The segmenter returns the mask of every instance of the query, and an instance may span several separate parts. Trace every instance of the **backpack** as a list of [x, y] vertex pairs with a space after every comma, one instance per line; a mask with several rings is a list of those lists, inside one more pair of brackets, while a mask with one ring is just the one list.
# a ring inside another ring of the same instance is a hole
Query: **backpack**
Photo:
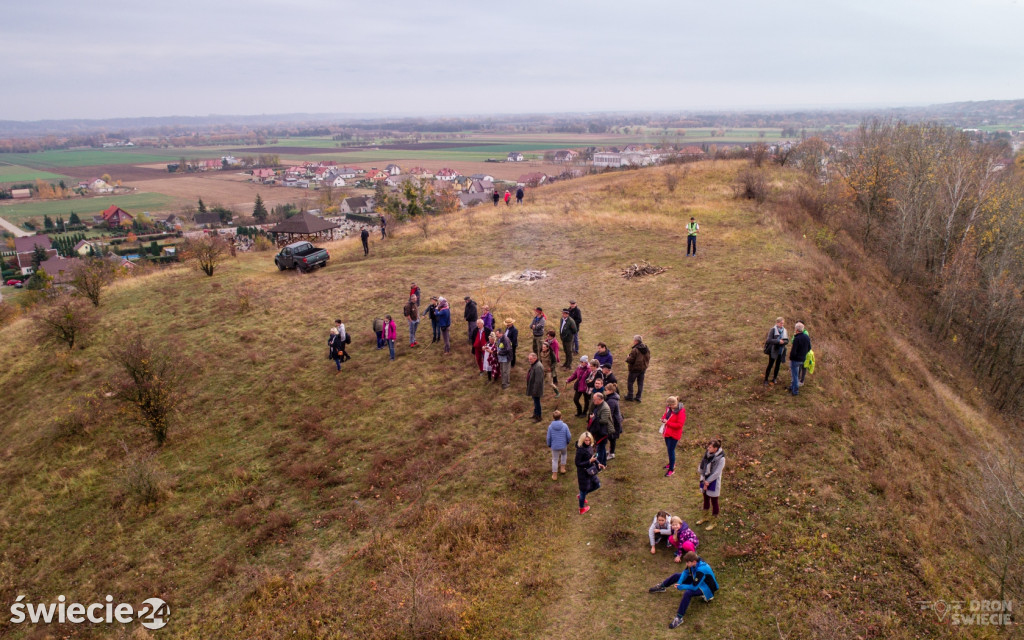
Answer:
[[805, 359], [804, 363], [804, 367], [808, 373], [813, 374], [815, 369], [816, 362], [815, 357], [813, 350], [809, 350]]
[[351, 344], [351, 334], [346, 333], [345, 339], [344, 342], [346, 344]]

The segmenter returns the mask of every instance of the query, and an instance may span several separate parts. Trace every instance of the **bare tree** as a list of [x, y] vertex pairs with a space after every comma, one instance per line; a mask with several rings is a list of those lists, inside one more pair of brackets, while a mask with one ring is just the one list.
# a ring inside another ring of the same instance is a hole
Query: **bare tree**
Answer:
[[758, 168], [762, 167], [768, 156], [768, 147], [763, 143], [759, 142], [751, 146], [751, 160], [754, 167]]
[[673, 169], [666, 171], [664, 175], [665, 184], [667, 189], [670, 194], [674, 192], [679, 182], [680, 178], [679, 171], [673, 168]]
[[80, 294], [88, 298], [94, 306], [99, 306], [102, 290], [114, 280], [117, 274], [116, 267], [112, 261], [101, 258], [91, 258], [75, 266], [70, 283]]
[[80, 344], [86, 333], [94, 326], [96, 319], [96, 314], [92, 307], [86, 301], [66, 293], [59, 293], [47, 304], [43, 305], [37, 312], [35, 316], [39, 332], [39, 339], [43, 342], [51, 342], [66, 346], [68, 350], [73, 349], [76, 344]]
[[981, 467], [985, 475], [980, 496], [977, 530], [983, 549], [981, 561], [999, 583], [999, 600], [1006, 600], [1008, 594], [1018, 598], [1022, 596], [1024, 585], [1024, 489], [1014, 452], [1010, 449], [1008, 462], [1002, 462], [992, 453], [983, 459]]
[[181, 400], [181, 385], [183, 381], [185, 368], [181, 360], [179, 352], [168, 345], [151, 343], [140, 331], [117, 337], [107, 357], [121, 369], [121, 375], [114, 383], [115, 396], [136, 411], [156, 441], [157, 446], [162, 446], [167, 437], [170, 421]]
[[192, 263], [208, 276], [212, 276], [216, 268], [224, 259], [228, 253], [229, 247], [227, 243], [217, 235], [207, 235], [200, 238], [191, 238], [185, 241], [182, 246], [182, 257], [187, 261]]

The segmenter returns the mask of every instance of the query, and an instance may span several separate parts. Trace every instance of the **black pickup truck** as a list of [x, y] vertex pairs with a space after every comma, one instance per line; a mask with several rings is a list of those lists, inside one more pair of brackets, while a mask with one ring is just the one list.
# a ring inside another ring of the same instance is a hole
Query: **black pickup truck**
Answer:
[[275, 256], [275, 263], [280, 271], [295, 268], [302, 273], [326, 265], [330, 257], [327, 250], [315, 247], [309, 242], [302, 241], [293, 243], [286, 246]]

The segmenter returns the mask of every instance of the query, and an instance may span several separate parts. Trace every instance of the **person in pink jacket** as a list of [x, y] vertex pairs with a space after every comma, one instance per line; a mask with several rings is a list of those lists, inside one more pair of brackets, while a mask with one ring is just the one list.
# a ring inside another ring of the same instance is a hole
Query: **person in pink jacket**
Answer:
[[390, 356], [390, 360], [395, 360], [395, 342], [397, 338], [397, 327], [391, 315], [386, 315], [382, 333], [382, 337], [388, 345]]
[[667, 400], [667, 409], [663, 415], [661, 432], [664, 437], [668, 454], [668, 464], [664, 466], [666, 470], [665, 477], [674, 475], [676, 445], [682, 436], [686, 418], [685, 408], [676, 396], [670, 396]]
[[687, 551], [694, 551], [697, 545], [699, 545], [699, 539], [693, 530], [689, 528], [687, 523], [683, 521], [680, 517], [676, 516], [671, 518], [671, 533], [669, 537], [669, 543], [675, 550], [675, 562], [681, 562], [682, 555]]
[[[582, 417], [588, 415], [589, 403], [590, 397], [586, 394], [587, 390], [587, 379], [590, 370], [588, 356], [582, 355], [579, 361], [580, 363], [576, 370], [572, 373], [565, 383], [566, 387], [575, 380], [574, 391], [575, 391], [573, 400], [577, 409], [576, 417]], [[581, 406], [580, 399], [585, 398], [585, 404]]]

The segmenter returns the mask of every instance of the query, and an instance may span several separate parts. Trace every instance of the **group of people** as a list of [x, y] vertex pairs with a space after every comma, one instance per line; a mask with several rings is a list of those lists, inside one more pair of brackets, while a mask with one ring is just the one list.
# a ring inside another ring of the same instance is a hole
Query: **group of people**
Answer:
[[776, 385], [781, 364], [786, 358], [788, 345], [790, 372], [791, 376], [789, 393], [794, 396], [799, 395], [799, 389], [804, 383], [807, 372], [813, 373], [815, 368], [815, 357], [811, 345], [809, 334], [803, 322], [797, 322], [794, 326], [795, 335], [791, 344], [785, 325], [784, 317], [778, 317], [774, 326], [770, 328], [766, 336], [763, 352], [770, 357], [765, 372], [763, 386]]
[[[516, 191], [515, 196], [517, 204], [521, 205], [524, 197], [524, 190], [522, 186], [519, 186]], [[502, 198], [497, 189], [495, 189], [492, 194], [492, 198], [494, 206], [497, 206]], [[503, 197], [506, 206], [510, 206], [510, 202], [512, 196], [510, 191], [506, 190]]]

